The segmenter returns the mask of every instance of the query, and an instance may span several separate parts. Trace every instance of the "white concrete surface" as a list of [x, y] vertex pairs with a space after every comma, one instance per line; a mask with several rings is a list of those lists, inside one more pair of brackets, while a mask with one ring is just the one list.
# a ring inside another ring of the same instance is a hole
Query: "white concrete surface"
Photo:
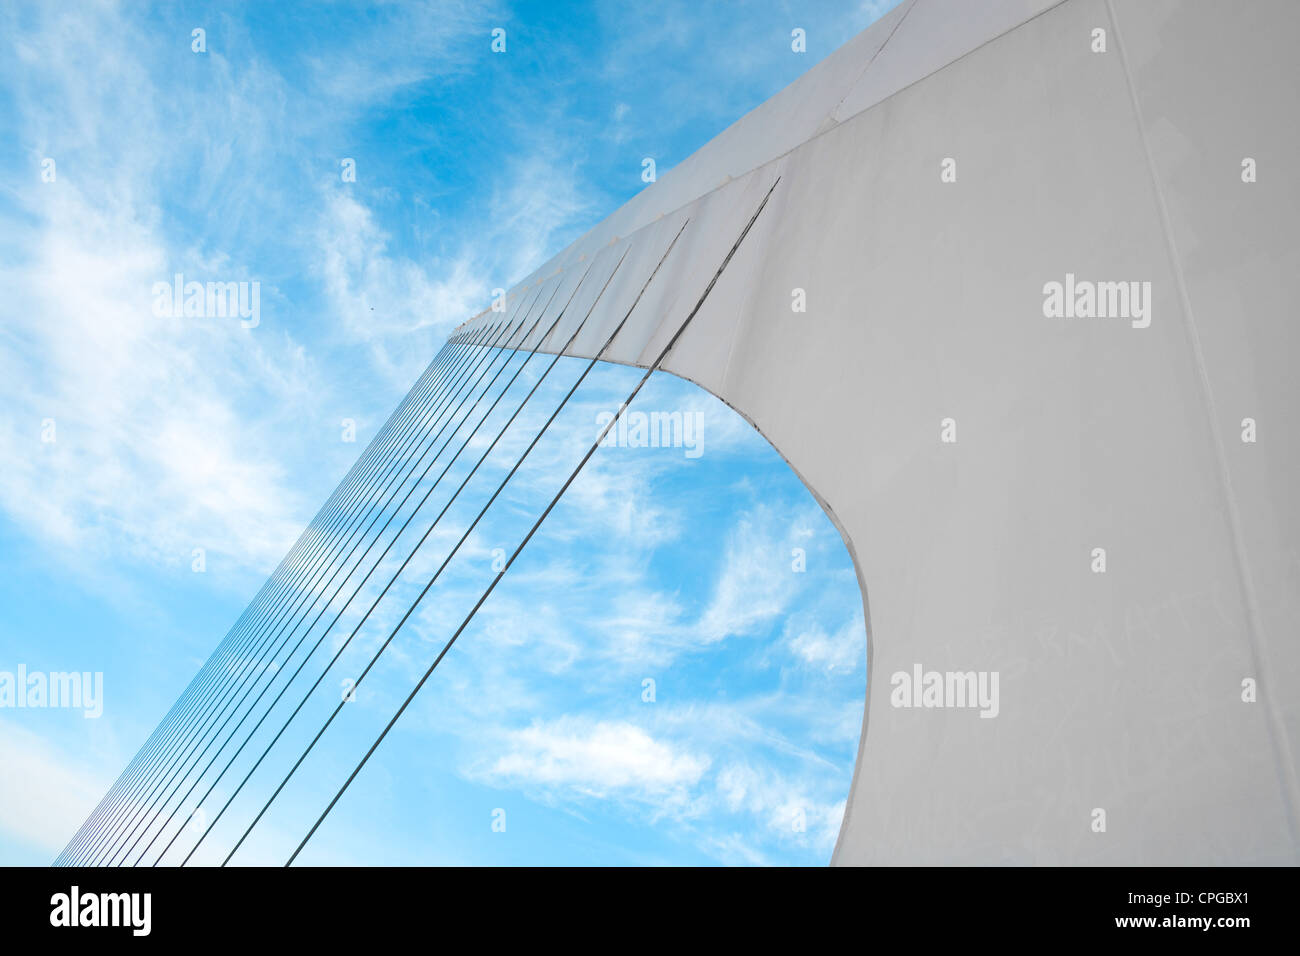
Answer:
[[[626, 249], [630, 255], [572, 352], [590, 355], [617, 322], [683, 219], [689, 226], [607, 357], [645, 366], [680, 324], [770, 184], [781, 177], [770, 204], [664, 367], [718, 395], [752, 422], [791, 464], [836, 522], [855, 560], [867, 609], [869, 656], [866, 721], [835, 863], [1191, 864], [1300, 862], [1296, 741], [1300, 740], [1300, 426], [1300, 322], [1292, 287], [1300, 271], [1300, 188], [1297, 184], [1300, 5], [1291, 0], [904, 0], [895, 10], [667, 174], [525, 280], [573, 279], [598, 255], [593, 280]], [[924, 670], [998, 673], [999, 711], [989, 720], [973, 709], [892, 707], [892, 674]], [[1045, 317], [1044, 285], [1078, 280], [1151, 283], [1150, 320]], [[941, 160], [956, 159], [957, 182], [940, 182]], [[791, 312], [793, 288], [806, 289], [807, 313]], [[941, 442], [941, 420], [954, 419], [957, 442]], [[1258, 181], [1242, 182], [1243, 158], [1256, 160]], [[1256, 420], [1257, 442], [1242, 442], [1242, 419]], [[1106, 573], [1093, 572], [1093, 548], [1106, 549]], [[566, 340], [573, 327], [567, 316], [547, 346]], [[1107, 52], [1093, 52], [1093, 30], [1106, 31]], [[1243, 701], [1245, 679], [1257, 681], [1257, 700]]]

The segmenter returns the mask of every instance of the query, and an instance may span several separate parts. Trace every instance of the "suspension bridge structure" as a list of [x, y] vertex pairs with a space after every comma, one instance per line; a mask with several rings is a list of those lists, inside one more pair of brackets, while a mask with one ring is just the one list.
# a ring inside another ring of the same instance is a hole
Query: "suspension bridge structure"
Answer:
[[[1298, 5], [1288, 0], [904, 0], [873, 25], [674, 168], [454, 333], [57, 861], [63, 865], [187, 863], [208, 832], [190, 824], [226, 811], [208, 795], [245, 785], [227, 771], [252, 761], [268, 731], [291, 726], [351, 637], [335, 626], [364, 575], [382, 586], [392, 527], [434, 530], [457, 491], [444, 469], [477, 458], [483, 420], [524, 406], [560, 356], [673, 373], [722, 398], [772, 443], [834, 521], [855, 563], [865, 612], [868, 665], [865, 719], [834, 864], [1294, 864], [1300, 861], [1300, 639], [1299, 334], [1293, 285], [1300, 268]], [[461, 623], [427, 659], [427, 670], [303, 833], [292, 862], [375, 752], [596, 450], [596, 437]], [[281, 791], [253, 767], [244, 778], [267, 797], [223, 860], [229, 861]], [[996, 713], [962, 698], [980, 681], [997, 681]], [[308, 744], [289, 776], [346, 709], [341, 701]], [[411, 605], [374, 655], [382, 655], [416, 605]], [[533, 439], [501, 484], [527, 465]], [[414, 603], [438, 589], [439, 567]]]

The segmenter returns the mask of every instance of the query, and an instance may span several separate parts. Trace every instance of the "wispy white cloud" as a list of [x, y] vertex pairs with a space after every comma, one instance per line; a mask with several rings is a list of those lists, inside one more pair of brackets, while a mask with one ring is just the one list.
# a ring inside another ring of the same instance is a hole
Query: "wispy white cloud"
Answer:
[[[0, 437], [14, 464], [0, 476], [0, 505], [31, 533], [73, 549], [126, 552], [144, 561], [188, 562], [192, 547], [202, 547], [256, 567], [273, 565], [295, 535], [293, 517], [302, 505], [286, 486], [280, 458], [265, 440], [264, 413], [252, 412], [232, 398], [248, 385], [241, 366], [266, 362], [259, 341], [232, 321], [225, 327], [189, 325], [152, 315], [148, 289], [168, 268], [162, 248], [130, 217], [106, 215], [68, 186], [49, 208], [33, 246], [33, 259], [12, 287], [21, 303], [7, 329], [0, 390], [9, 413], [0, 424]], [[42, 433], [48, 419], [54, 431]]]
[[[242, 569], [264, 569], [274, 564], [292, 541], [305, 506], [286, 479], [282, 450], [270, 435], [280, 414], [293, 414], [312, 390], [310, 369], [299, 346], [280, 331], [242, 329], [237, 321], [162, 319], [152, 311], [152, 285], [180, 271], [220, 267], [220, 279], [247, 279], [248, 268], [224, 251], [176, 249], [160, 225], [159, 171], [174, 152], [178, 130], [169, 120], [185, 113], [184, 106], [161, 93], [135, 53], [135, 44], [150, 42], [108, 5], [74, 16], [51, 7], [26, 25], [15, 42], [26, 78], [13, 84], [15, 114], [25, 139], [56, 158], [57, 179], [43, 184], [33, 168], [12, 194], [25, 215], [10, 220], [11, 235], [21, 250], [8, 272], [4, 350], [0, 350], [0, 394], [8, 413], [0, 424], [0, 439], [14, 464], [0, 476], [0, 506], [30, 533], [84, 557], [87, 577], [107, 553], [155, 564], [188, 563], [194, 547], [226, 556]], [[205, 156], [209, 130], [181, 126]], [[54, 442], [42, 442], [42, 422], [53, 419]], [[264, 304], [275, 300], [274, 286], [265, 289]], [[237, 91], [229, 108], [239, 110]]]
[[863, 638], [864, 632], [863, 620], [860, 615], [849, 619], [841, 628], [829, 634], [819, 622], [813, 622], [801, 627], [791, 627], [793, 619], [787, 624], [786, 637], [789, 647], [796, 657], [809, 667], [830, 672], [841, 672], [855, 669], [862, 664], [865, 646]]
[[654, 737], [633, 723], [566, 716], [550, 721], [539, 721], [509, 735], [506, 752], [495, 760], [483, 776], [503, 783], [560, 788], [588, 797], [633, 799], [666, 810], [684, 808], [692, 790], [709, 767], [708, 759]]
[[714, 642], [733, 636], [747, 636], [785, 611], [797, 588], [798, 579], [793, 567], [793, 549], [806, 541], [814, 515], [808, 512], [791, 518], [765, 506], [759, 506], [739, 517], [728, 540], [711, 602], [700, 619], [699, 630], [703, 640]]
[[757, 767], [747, 761], [737, 761], [719, 768], [715, 778], [716, 791], [732, 813], [744, 811], [759, 819], [771, 836], [798, 843], [807, 842], [824, 849], [832, 847], [839, 829], [845, 805], [844, 801], [829, 802], [812, 794], [806, 782], [792, 780], [768, 767]]
[[[371, 209], [354, 196], [336, 189], [325, 192], [315, 234], [319, 251], [317, 271], [331, 307], [330, 317], [353, 340], [365, 344], [380, 367], [402, 382], [409, 382], [421, 359], [407, 350], [411, 334], [427, 331], [421, 338], [433, 349], [453, 327], [482, 308], [490, 289], [487, 276], [468, 254], [456, 259], [440, 275], [390, 250], [391, 236], [377, 223]], [[396, 345], [409, 357], [404, 361], [391, 353]]]
[[499, 5], [455, 0], [435, 0], [417, 5], [394, 3], [373, 4], [360, 16], [359, 9], [342, 6], [330, 11], [319, 11], [313, 23], [317, 29], [348, 31], [348, 46], [316, 52], [306, 60], [308, 81], [321, 101], [331, 104], [331, 120], [337, 122], [340, 110], [345, 115], [378, 104], [386, 104], [403, 91], [435, 79], [461, 74], [478, 58], [490, 39], [490, 28], [505, 12]]
[[493, 192], [482, 204], [472, 223], [461, 223], [452, 234], [441, 236], [442, 244], [456, 249], [452, 256], [417, 262], [392, 249], [392, 236], [377, 223], [374, 210], [363, 194], [344, 191], [335, 184], [323, 189], [315, 232], [317, 250], [314, 267], [326, 295], [331, 316], [352, 340], [365, 344], [379, 368], [401, 383], [409, 382], [419, 367], [419, 357], [431, 355], [454, 327], [489, 306], [493, 288], [511, 288], [577, 233], [594, 212], [590, 202], [582, 198], [577, 169], [543, 133], [535, 133], [528, 153], [506, 165]]
[[0, 829], [11, 842], [40, 851], [51, 859], [60, 851], [102, 795], [107, 785], [96, 769], [90, 769], [58, 752], [47, 739], [8, 720], [0, 720], [0, 765], [6, 769], [0, 776]]

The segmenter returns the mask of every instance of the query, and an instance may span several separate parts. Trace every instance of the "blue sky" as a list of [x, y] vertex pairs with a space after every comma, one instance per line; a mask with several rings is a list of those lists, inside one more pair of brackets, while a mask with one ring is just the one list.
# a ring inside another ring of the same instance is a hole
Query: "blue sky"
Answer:
[[[0, 862], [46, 864], [190, 679], [454, 327], [642, 188], [641, 159], [653, 156], [661, 174], [893, 6], [885, 3], [389, 5], [7, 4], [0, 13], [0, 443], [0, 671], [103, 671], [104, 715], [94, 720], [68, 710], [0, 709]], [[302, 863], [824, 863], [829, 857], [856, 754], [865, 682], [861, 595], [840, 537], [775, 451], [720, 402], [671, 376], [655, 376], [634, 407], [700, 415], [700, 455], [678, 448], [602, 448], [302, 856]], [[602, 365], [591, 376], [327, 735], [234, 861], [281, 863], [490, 578], [493, 548], [512, 549], [639, 373]], [[562, 360], [346, 652], [332, 678], [359, 671], [574, 377], [581, 363]], [[177, 272], [201, 280], [260, 282], [260, 322], [156, 316], [150, 290]], [[195, 858], [231, 844], [338, 696], [310, 703]], [[509, 413], [546, 363], [529, 362], [485, 430]], [[371, 592], [364, 588], [324, 643], [333, 651]], [[420, 511], [391, 553], [404, 558], [433, 515]], [[807, 30], [808, 53], [790, 52], [792, 28]], [[491, 53], [491, 29], [507, 29], [507, 53]], [[341, 181], [341, 159], [355, 159], [357, 182]], [[206, 30], [206, 53], [191, 52], [193, 28]], [[791, 570], [792, 549], [806, 550], [807, 571]], [[356, 421], [357, 442], [341, 441], [343, 419]], [[205, 549], [206, 571], [191, 571], [193, 549]], [[506, 832], [489, 827], [495, 809], [506, 810]], [[644, 679], [656, 680], [656, 701], [642, 701]]]

